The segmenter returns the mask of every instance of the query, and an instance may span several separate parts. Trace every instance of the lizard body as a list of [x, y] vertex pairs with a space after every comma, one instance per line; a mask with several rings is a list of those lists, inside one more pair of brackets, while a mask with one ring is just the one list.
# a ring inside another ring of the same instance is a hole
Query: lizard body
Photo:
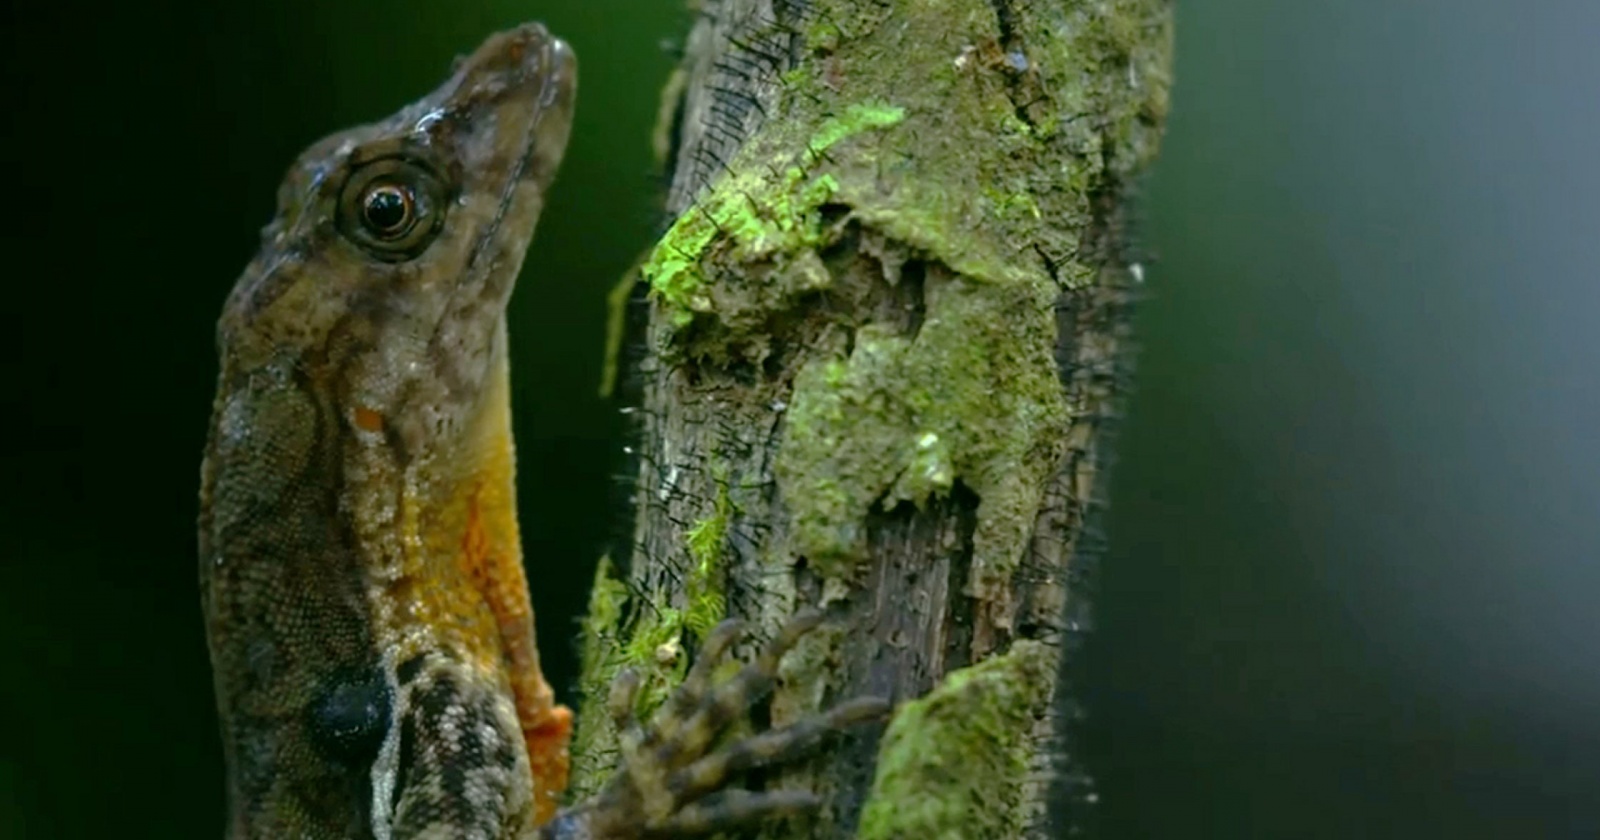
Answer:
[[[335, 134], [310, 147], [290, 170], [280, 193], [278, 218], [263, 232], [263, 247], [230, 294], [218, 330], [222, 366], [202, 490], [201, 583], [229, 767], [233, 836], [377, 836], [438, 818], [445, 787], [493, 806], [473, 809], [490, 837], [504, 824], [547, 820], [565, 783], [570, 713], [557, 705], [539, 670], [514, 509], [504, 307], [567, 141], [575, 89], [575, 62], [564, 44], [533, 26], [491, 38], [434, 93], [385, 121]], [[370, 804], [354, 813], [345, 805], [354, 798]]]
[[[575, 94], [576, 68], [571, 49], [536, 24], [492, 36], [435, 92], [383, 121], [331, 135], [303, 152], [280, 188], [278, 214], [228, 299], [217, 329], [221, 371], [202, 477], [199, 554], [201, 590], [228, 772], [228, 838], [551, 838], [589, 840], [715, 829], [813, 805], [811, 798], [773, 791], [694, 805], [740, 769], [789, 758], [828, 731], [884, 712], [884, 703], [868, 699], [707, 754], [714, 735], [764, 688], [797, 631], [787, 631], [759, 662], [718, 686], [700, 669], [654, 725], [633, 729], [623, 769], [594, 801], [557, 813], [566, 782], [571, 713], [557, 703], [540, 670], [515, 513], [504, 308], [566, 145]], [[727, 649], [721, 641], [703, 652], [708, 663]]]

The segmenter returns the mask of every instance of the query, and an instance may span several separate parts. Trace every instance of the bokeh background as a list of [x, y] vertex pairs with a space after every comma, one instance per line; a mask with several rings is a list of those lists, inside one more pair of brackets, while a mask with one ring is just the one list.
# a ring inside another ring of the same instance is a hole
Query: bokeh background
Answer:
[[[1148, 280], [1135, 393], [1123, 429], [1083, 694], [1092, 709], [1083, 755], [1098, 777], [1102, 837], [1600, 837], [1600, 340], [1600, 52], [1600, 5], [1582, 0], [1347, 0], [1339, 3], [1191, 0], [1178, 9], [1178, 84], [1168, 143], [1136, 213]], [[194, 578], [194, 494], [214, 375], [212, 320], [270, 214], [278, 176], [301, 147], [331, 129], [383, 115], [434, 86], [453, 57], [496, 28], [540, 17], [577, 47], [584, 82], [573, 147], [511, 310], [525, 537], [549, 664], [564, 692], [574, 671], [572, 622], [614, 519], [606, 504], [622, 426], [597, 396], [605, 292], [659, 225], [647, 140], [673, 40], [690, 19], [676, 0], [376, 0], [70, 5], [22, 1], [5, 11], [5, 211], [0, 369], [5, 425], [0, 493], [0, 837], [219, 836], [221, 769]]]

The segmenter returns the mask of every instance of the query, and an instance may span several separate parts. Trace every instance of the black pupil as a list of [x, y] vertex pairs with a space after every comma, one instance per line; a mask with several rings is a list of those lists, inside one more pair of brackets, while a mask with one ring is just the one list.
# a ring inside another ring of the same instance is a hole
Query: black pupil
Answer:
[[403, 231], [410, 219], [410, 203], [406, 194], [401, 187], [389, 185], [372, 188], [367, 194], [364, 203], [364, 216], [369, 225], [377, 232], [391, 235]]

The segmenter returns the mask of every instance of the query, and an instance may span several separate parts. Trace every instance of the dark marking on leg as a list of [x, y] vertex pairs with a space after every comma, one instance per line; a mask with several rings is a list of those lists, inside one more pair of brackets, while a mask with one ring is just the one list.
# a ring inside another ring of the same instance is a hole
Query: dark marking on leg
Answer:
[[411, 779], [410, 769], [415, 766], [417, 753], [417, 735], [416, 716], [408, 715], [402, 720], [401, 725], [396, 774], [393, 787], [390, 793], [390, 814], [398, 812], [402, 795], [409, 787]]
[[402, 728], [393, 814], [395, 837], [493, 837], [530, 803], [526, 765], [519, 762], [521, 734], [513, 712], [496, 704], [505, 702], [497, 692], [449, 669], [449, 664], [435, 662], [423, 667], [409, 688], [409, 704]]
[[418, 654], [408, 659], [397, 667], [396, 672], [397, 681], [404, 686], [416, 681], [426, 662], [426, 655]]
[[306, 709], [306, 726], [313, 746], [325, 757], [347, 768], [365, 768], [371, 765], [391, 726], [393, 703], [384, 674], [376, 668], [353, 671], [340, 671], [331, 676], [328, 683]]

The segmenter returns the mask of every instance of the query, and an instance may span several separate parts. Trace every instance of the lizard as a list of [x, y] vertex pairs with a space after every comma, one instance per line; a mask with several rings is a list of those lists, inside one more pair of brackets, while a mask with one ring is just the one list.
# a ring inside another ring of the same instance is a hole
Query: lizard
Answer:
[[219, 376], [201, 477], [198, 559], [201, 598], [226, 766], [227, 838], [296, 838], [617, 840], [719, 831], [817, 806], [808, 792], [727, 790], [730, 777], [753, 767], [784, 763], [815, 749], [824, 735], [887, 713], [885, 701], [859, 697], [789, 725], [719, 745], [717, 737], [773, 683], [779, 658], [821, 615], [802, 610], [735, 676], [713, 679], [741, 631], [731, 622], [710, 631], [684, 681], [648, 722], [629, 718], [635, 678], [621, 677], [608, 703], [624, 736], [621, 767], [593, 799], [561, 809], [573, 717], [542, 674], [516, 517], [505, 308], [568, 141], [577, 89], [573, 50], [537, 23], [490, 36], [434, 92], [383, 120], [333, 134], [309, 147], [288, 170], [257, 254], [233, 286], [217, 324]]

